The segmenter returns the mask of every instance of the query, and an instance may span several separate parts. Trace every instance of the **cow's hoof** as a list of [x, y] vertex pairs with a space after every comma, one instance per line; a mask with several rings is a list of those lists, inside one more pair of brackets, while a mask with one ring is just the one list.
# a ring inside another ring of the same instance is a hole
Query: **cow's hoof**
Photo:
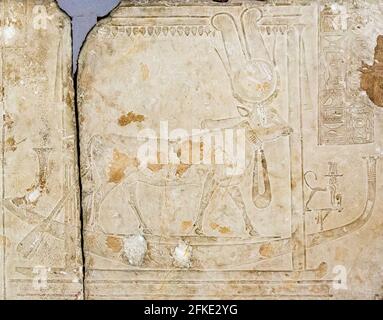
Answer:
[[150, 229], [146, 227], [142, 227], [139, 229], [141, 229], [143, 234], [145, 235], [146, 234], [151, 235], [152, 233], [151, 229]]
[[194, 228], [194, 233], [200, 236], [203, 236], [204, 234], [202, 228], [203, 227], [197, 226]]
[[93, 224], [90, 224], [85, 227], [85, 231], [95, 233], [101, 234], [105, 234], [106, 233], [104, 229], [100, 226], [97, 224], [91, 223]]
[[247, 228], [247, 233], [252, 237], [258, 237], [261, 235], [253, 228], [249, 228], [248, 230]]

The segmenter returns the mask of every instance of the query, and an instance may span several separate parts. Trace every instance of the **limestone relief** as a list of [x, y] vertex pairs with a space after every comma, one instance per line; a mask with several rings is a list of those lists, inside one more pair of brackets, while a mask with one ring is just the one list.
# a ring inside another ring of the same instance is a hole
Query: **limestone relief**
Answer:
[[2, 174], [1, 191], [2, 195], [1, 232], [0, 299], [75, 299], [82, 298], [82, 267], [79, 188], [75, 137], [74, 104], [74, 92], [71, 74], [71, 27], [69, 18], [60, 10], [54, 1], [39, 1], [5, 0], [0, 2], [1, 40], [0, 44], [1, 56], [0, 71], [2, 120], [2, 160], [0, 165]]
[[[377, 0], [232, 0], [224, 1], [202, 0], [122, 0], [118, 7], [98, 22], [86, 38], [79, 57], [77, 73], [73, 79], [71, 20], [53, 0], [6, 0], [0, 2], [2, 137], [2, 210], [0, 222], [0, 299], [382, 299], [383, 215], [382, 184], [383, 126], [382, 72], [383, 58], [383, 5]], [[72, 27], [81, 20], [73, 19]]]
[[[83, 195], [85, 256], [85, 297], [89, 299], [178, 298], [375, 298], [381, 295], [379, 258], [369, 261], [373, 252], [378, 255], [381, 239], [379, 232], [381, 204], [377, 196], [382, 187], [380, 173], [382, 115], [379, 107], [379, 63], [382, 7], [376, 3], [361, 1], [274, 1], [267, 2], [235, 1], [220, 3], [209, 1], [165, 2], [124, 1], [109, 17], [101, 21], [90, 34], [79, 59], [78, 98]], [[347, 290], [342, 290], [341, 275], [347, 273]]]

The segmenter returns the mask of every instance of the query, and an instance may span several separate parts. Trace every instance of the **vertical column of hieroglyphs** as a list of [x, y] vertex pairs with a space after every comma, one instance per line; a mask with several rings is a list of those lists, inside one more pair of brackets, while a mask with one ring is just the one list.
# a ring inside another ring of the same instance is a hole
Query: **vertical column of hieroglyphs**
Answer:
[[71, 76], [71, 31], [70, 20], [58, 7], [55, 1], [47, 0], [5, 0], [0, 2], [1, 16], [0, 40], [1, 58], [0, 66], [2, 119], [1, 204], [1, 299], [27, 299], [31, 298], [44, 299], [56, 298], [75, 299], [82, 297], [81, 255], [80, 244], [79, 192], [77, 175], [73, 99], [74, 94]]
[[358, 2], [346, 1], [341, 2], [329, 1], [321, 1], [320, 16], [320, 94], [319, 101], [320, 105], [319, 126], [319, 145], [343, 145], [366, 144], [374, 142], [374, 115], [371, 108], [372, 103], [367, 96], [359, 94], [359, 73], [362, 61], [369, 58], [370, 52], [374, 45], [373, 32], [368, 35], [365, 31], [375, 24], [378, 28], [377, 16], [373, 14], [373, 6], [366, 5], [363, 1]]

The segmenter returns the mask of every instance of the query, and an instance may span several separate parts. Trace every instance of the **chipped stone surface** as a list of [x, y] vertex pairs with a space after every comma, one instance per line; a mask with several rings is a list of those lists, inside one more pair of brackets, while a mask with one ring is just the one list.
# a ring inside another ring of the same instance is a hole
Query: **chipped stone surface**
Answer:
[[79, 195], [76, 153], [74, 111], [74, 93], [71, 75], [71, 27], [69, 18], [59, 9], [55, 1], [45, 0], [2, 0], [0, 4], [0, 73], [2, 121], [2, 160], [0, 165], [2, 176], [1, 186], [0, 243], [0, 299], [81, 299], [83, 295], [82, 290], [82, 259], [80, 243], [80, 222]]
[[[309, 1], [279, 0], [264, 2], [231, 0], [226, 3], [192, 1], [125, 1], [107, 18], [99, 22], [88, 38], [80, 59], [78, 90], [80, 122], [81, 166], [84, 191], [83, 204], [85, 217], [86, 295], [87, 299], [182, 298], [315, 298], [322, 299], [357, 298], [378, 299], [382, 297], [382, 245], [383, 201], [377, 197], [383, 191], [381, 158], [383, 116], [379, 98], [381, 52], [379, 44], [383, 33], [382, 5], [377, 1]], [[218, 139], [234, 140], [236, 153]], [[215, 144], [203, 139], [215, 133]], [[145, 246], [140, 245], [138, 239], [145, 239]]]

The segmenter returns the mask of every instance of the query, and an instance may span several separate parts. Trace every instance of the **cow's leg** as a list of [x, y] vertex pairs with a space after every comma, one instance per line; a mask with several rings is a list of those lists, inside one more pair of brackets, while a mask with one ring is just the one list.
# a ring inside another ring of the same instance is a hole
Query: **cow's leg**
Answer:
[[87, 224], [87, 228], [94, 231], [98, 229], [102, 231], [103, 231], [101, 226], [100, 223], [100, 218], [101, 206], [103, 202], [108, 195], [117, 185], [111, 184], [102, 184], [91, 196], [91, 202], [90, 209], [87, 214], [89, 214]]
[[247, 213], [246, 206], [239, 186], [233, 186], [228, 188], [228, 191], [235, 204], [241, 211], [245, 223], [246, 231], [247, 232], [252, 236], [257, 236], [259, 235], [252, 224], [249, 217]]
[[90, 203], [88, 212], [87, 217], [87, 229], [94, 231], [95, 231], [96, 227], [99, 223], [98, 224], [99, 221], [100, 209], [100, 191], [99, 189], [93, 193], [90, 197]]
[[216, 181], [214, 172], [210, 172], [208, 175], [206, 180], [204, 184], [203, 191], [198, 211], [198, 213], [195, 224], [194, 225], [194, 232], [199, 235], [203, 235], [202, 225], [203, 223], [203, 216], [205, 211], [211, 200], [218, 185], [217, 181]]
[[146, 224], [138, 207], [137, 200], [136, 190], [137, 188], [137, 183], [133, 183], [133, 184], [128, 185], [129, 199], [129, 204], [134, 212], [139, 222], [139, 226], [141, 230], [142, 230], [144, 234], [149, 234], [153, 233], [151, 231]]

